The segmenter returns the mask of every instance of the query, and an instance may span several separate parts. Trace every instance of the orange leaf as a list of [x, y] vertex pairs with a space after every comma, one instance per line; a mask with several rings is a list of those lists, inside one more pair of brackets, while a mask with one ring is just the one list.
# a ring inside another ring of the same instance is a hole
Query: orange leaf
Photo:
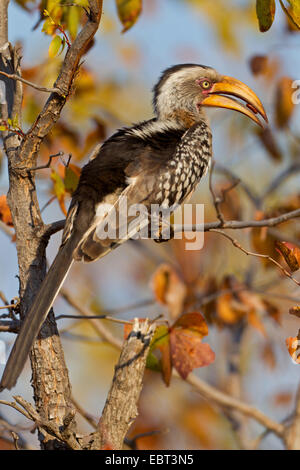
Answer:
[[275, 368], [276, 364], [276, 357], [271, 343], [270, 342], [266, 344], [265, 345], [262, 352], [262, 358], [269, 368], [272, 370]]
[[151, 282], [154, 293], [157, 301], [167, 306], [170, 314], [171, 318], [176, 319], [182, 312], [184, 304], [185, 299], [187, 294], [187, 290], [186, 286], [172, 267], [166, 264], [162, 264], [157, 270], [154, 274]]
[[208, 328], [206, 322], [204, 318], [201, 314], [197, 312], [192, 312], [194, 313], [188, 313], [183, 315], [177, 320], [173, 326], [173, 328], [181, 328], [188, 329], [195, 332], [203, 337], [208, 335]]
[[278, 81], [275, 99], [275, 115], [277, 127], [281, 128], [285, 127], [288, 123], [293, 113], [294, 109], [294, 105], [292, 99], [292, 95], [294, 91], [292, 87], [293, 81], [290, 77], [283, 77]]
[[300, 306], [295, 306], [291, 308], [290, 308], [289, 312], [291, 315], [295, 315], [296, 317], [300, 318]]
[[13, 224], [10, 209], [7, 203], [7, 200], [6, 195], [1, 195], [0, 198], [0, 220], [9, 226], [13, 226]]
[[[293, 360], [296, 364], [300, 364], [300, 352], [299, 348], [300, 342], [298, 338], [296, 337], [290, 337], [286, 338], [286, 345], [289, 353]], [[298, 335], [299, 337], [300, 332], [300, 330]]]
[[292, 401], [293, 395], [291, 392], [286, 391], [284, 392], [280, 392], [274, 395], [273, 400], [275, 405], [278, 406], [286, 406], [290, 405], [291, 401]]
[[266, 331], [264, 326], [262, 322], [257, 314], [254, 310], [251, 310], [248, 314], [248, 321], [251, 326], [262, 333], [265, 337], [266, 335]]
[[170, 343], [172, 363], [181, 377], [185, 379], [192, 370], [199, 367], [207, 366], [213, 362], [215, 358], [215, 354], [207, 343], [202, 343], [202, 338], [208, 334], [208, 329], [204, 319], [200, 313], [190, 313], [182, 316], [173, 326], [170, 331]]
[[54, 184], [53, 187], [54, 194], [55, 194], [58, 200], [61, 209], [66, 217], [67, 213], [64, 202], [66, 193], [66, 190], [64, 182], [60, 176], [56, 171], [52, 169], [51, 174], [51, 178]]
[[300, 250], [297, 246], [287, 242], [275, 241], [275, 245], [277, 249], [284, 258], [289, 267], [292, 272], [294, 272], [298, 270], [300, 266]]
[[[270, 233], [267, 227], [261, 228], [253, 228], [251, 232], [251, 243], [255, 251], [262, 254], [268, 255], [275, 260], [279, 260], [279, 255], [276, 249], [274, 244], [276, 240], [274, 236], [270, 234]], [[267, 269], [274, 268], [274, 264], [269, 261], [269, 260], [265, 258], [261, 258], [260, 261], [263, 266]], [[260, 220], [264, 218], [268, 218], [268, 214], [265, 214], [261, 212], [257, 212], [255, 219]]]
[[238, 308], [238, 302], [233, 303], [233, 295], [229, 292], [218, 297], [216, 303], [216, 307], [218, 318], [223, 323], [231, 325], [237, 322], [245, 315], [246, 311], [242, 309], [242, 310]]
[[178, 329], [172, 329], [170, 335], [170, 340], [172, 364], [183, 379], [186, 379], [189, 373], [195, 368], [207, 366], [211, 364], [215, 359], [215, 354], [207, 343], [201, 343], [202, 338], [196, 333], [190, 330], [184, 329], [176, 330]]
[[251, 58], [249, 62], [250, 68], [253, 74], [256, 75], [264, 74], [267, 66], [268, 60], [267, 56], [258, 55], [251, 57]]

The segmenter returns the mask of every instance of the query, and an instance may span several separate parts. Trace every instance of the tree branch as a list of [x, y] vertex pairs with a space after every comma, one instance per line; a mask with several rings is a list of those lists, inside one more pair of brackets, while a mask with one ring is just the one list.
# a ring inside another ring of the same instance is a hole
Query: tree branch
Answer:
[[287, 426], [285, 434], [285, 438], [286, 444], [288, 450], [300, 450], [300, 383], [296, 394], [295, 410], [292, 419], [291, 423]]
[[27, 80], [16, 74], [9, 74], [3, 71], [0, 71], [0, 74], [8, 78], [13, 80], [17, 80], [33, 88], [43, 92], [54, 93], [62, 94], [61, 90], [58, 88], [49, 88], [37, 85]]
[[278, 435], [281, 438], [283, 438], [285, 427], [281, 424], [274, 421], [262, 413], [254, 407], [243, 402], [224, 393], [204, 382], [194, 374], [189, 374], [188, 378], [185, 380], [192, 385], [199, 391], [201, 395], [209, 400], [214, 402], [221, 406], [236, 410], [245, 415], [255, 420], [264, 426], [264, 427]]
[[[19, 291], [21, 320], [25, 316], [37, 293], [46, 273], [46, 259], [45, 252], [49, 237], [45, 236], [45, 230], [40, 211], [35, 188], [35, 174], [27, 169], [35, 168], [37, 155], [42, 142], [59, 118], [61, 112], [72, 89], [74, 79], [81, 59], [97, 30], [102, 12], [102, 0], [89, 0], [90, 11], [88, 19], [66, 54], [58, 77], [53, 88], [61, 90], [61, 93], [52, 92], [31, 128], [20, 143], [19, 137], [12, 133], [4, 132], [4, 147], [8, 157], [9, 181], [8, 203], [11, 211], [16, 235], [16, 246], [18, 255], [20, 287]], [[59, 427], [64, 426], [64, 422], [74, 408], [71, 399], [71, 392], [67, 369], [52, 310], [41, 330], [39, 337], [35, 342], [30, 355], [33, 376], [34, 398], [38, 414], [41, 419]], [[7, 74], [21, 76], [19, 53], [9, 45], [3, 17], [7, 19], [7, 9], [8, 1], [0, 1], [1, 12], [0, 33], [0, 70]], [[21, 117], [22, 85], [21, 80], [12, 80], [2, 74], [0, 82], [5, 84], [4, 88], [6, 101], [1, 105], [2, 119], [12, 118], [17, 115]], [[40, 433], [43, 448], [49, 449], [69, 447], [56, 436], [52, 439]], [[73, 419], [69, 426], [77, 427]], [[16, 169], [21, 166], [25, 169]]]
[[202, 231], [207, 232], [214, 229], [222, 228], [222, 230], [227, 229], [239, 229], [259, 227], [273, 227], [280, 224], [292, 219], [299, 218], [300, 216], [300, 209], [296, 209], [296, 210], [288, 212], [279, 216], [261, 220], [237, 221], [225, 221], [224, 226], [220, 221], [210, 222], [203, 225], [192, 224], [183, 226], [179, 224], [173, 227], [175, 233], [186, 231]]
[[93, 441], [91, 444], [91, 449], [122, 449], [125, 437], [128, 430], [132, 423], [138, 415], [137, 404], [142, 387], [142, 383], [147, 356], [150, 344], [155, 328], [155, 324], [151, 323], [149, 324], [148, 320], [141, 322], [136, 318], [132, 330], [123, 346], [118, 364], [115, 368], [115, 372], [113, 380], [101, 418], [98, 424], [98, 431], [93, 434]]

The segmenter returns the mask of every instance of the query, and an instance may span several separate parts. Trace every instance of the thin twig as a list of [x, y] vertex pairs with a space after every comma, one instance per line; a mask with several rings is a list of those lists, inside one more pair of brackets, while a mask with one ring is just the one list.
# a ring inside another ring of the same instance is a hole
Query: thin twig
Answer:
[[[255, 420], [261, 424], [266, 428], [278, 435], [281, 438], [283, 438], [285, 427], [281, 424], [271, 419], [254, 407], [245, 403], [238, 399], [232, 397], [224, 393], [204, 382], [198, 377], [194, 374], [190, 373], [186, 381], [195, 387], [198, 392], [203, 396], [209, 400], [214, 402], [218, 404], [223, 407], [230, 408], [240, 412], [245, 415]], [[178, 377], [177, 373], [175, 374]]]
[[[119, 349], [122, 347], [122, 341], [114, 337], [114, 335], [104, 326], [102, 322], [97, 319], [90, 319], [91, 324], [99, 336], [114, 346]], [[86, 317], [90, 316], [92, 312], [84, 307], [78, 302], [69, 294], [64, 290], [60, 293], [70, 306], [71, 305], [74, 308], [82, 315]]]
[[[43, 169], [47, 169], [50, 168], [51, 163], [54, 158], [61, 157], [65, 154], [63, 153], [65, 152], [61, 151], [57, 153], [49, 156], [48, 162], [44, 165], [29, 168], [25, 167], [14, 167], [14, 170], [20, 170], [35, 171]], [[62, 161], [65, 167], [68, 167], [72, 156], [73, 155], [69, 154], [67, 162]]]
[[251, 252], [242, 247], [238, 241], [226, 233], [221, 230], [214, 229], [210, 231], [213, 232], [218, 233], [220, 234], [226, 238], [237, 248], [247, 255], [265, 259], [269, 261], [275, 265], [281, 270], [284, 275], [290, 279], [299, 286], [300, 286], [300, 282], [298, 281], [279, 263], [268, 255]]
[[193, 224], [179, 225], [173, 226], [174, 232], [175, 233], [186, 231], [200, 231], [207, 232], [212, 230], [221, 228], [223, 229], [239, 229], [265, 227], [272, 227], [283, 223], [289, 220], [294, 219], [300, 217], [300, 209], [296, 209], [296, 210], [288, 212], [279, 216], [266, 219], [259, 220], [239, 221], [226, 221], [223, 227], [220, 221], [211, 222], [203, 224]]
[[68, 318], [71, 319], [84, 319], [88, 320], [93, 319], [103, 319], [117, 323], [122, 324], [128, 324], [132, 325], [134, 321], [130, 321], [114, 318], [109, 316], [105, 314], [101, 315], [76, 315], [62, 314], [54, 317], [57, 320]]
[[8, 78], [19, 81], [33, 88], [43, 92], [52, 93], [56, 93], [62, 96], [64, 96], [62, 92], [59, 88], [55, 87], [56, 88], [50, 88], [37, 85], [23, 78], [16, 74], [9, 74], [5, 72], [1, 71], [0, 70], [0, 74]]
[[[216, 229], [220, 228], [225, 229], [240, 229], [264, 227], [273, 227], [281, 224], [289, 220], [299, 218], [300, 216], [300, 209], [296, 209], [296, 210], [288, 212], [279, 216], [260, 220], [238, 221], [234, 220], [228, 221], [227, 220], [223, 226], [220, 221], [210, 222], [203, 224], [204, 225], [191, 224], [171, 226], [176, 234], [185, 231], [194, 231], [207, 232]], [[49, 237], [63, 229], [65, 224], [65, 220], [60, 220], [53, 223], [46, 225], [44, 235], [45, 237]], [[138, 243], [141, 240], [128, 240], [135, 243], [135, 246], [139, 246]], [[162, 260], [159, 258], [160, 262]]]
[[95, 418], [90, 414], [84, 410], [74, 397], [72, 395], [71, 399], [73, 404], [76, 409], [76, 410], [91, 426], [95, 429], [97, 429], [97, 422]]

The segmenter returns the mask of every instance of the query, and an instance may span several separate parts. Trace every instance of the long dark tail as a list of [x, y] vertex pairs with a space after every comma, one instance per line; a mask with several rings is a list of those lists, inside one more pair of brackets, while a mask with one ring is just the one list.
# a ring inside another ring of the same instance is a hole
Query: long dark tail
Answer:
[[64, 246], [60, 248], [57, 255], [40, 287], [35, 299], [22, 324], [20, 332], [15, 342], [7, 362], [0, 384], [0, 391], [6, 388], [11, 389], [16, 383], [18, 378], [21, 373], [26, 361], [27, 357], [38, 334], [48, 314], [73, 262], [73, 252], [76, 245], [75, 237], [71, 237]]

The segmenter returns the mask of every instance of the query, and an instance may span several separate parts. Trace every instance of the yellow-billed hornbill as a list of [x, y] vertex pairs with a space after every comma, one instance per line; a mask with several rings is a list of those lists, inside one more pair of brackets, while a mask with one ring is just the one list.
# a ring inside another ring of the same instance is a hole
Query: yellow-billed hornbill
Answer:
[[[103, 208], [108, 203], [116, 204], [121, 196], [127, 197], [127, 205], [141, 203], [149, 208], [152, 203], [167, 207], [182, 203], [192, 193], [207, 169], [211, 156], [211, 132], [203, 108], [208, 107], [227, 108], [241, 112], [260, 125], [257, 112], [267, 121], [266, 113], [260, 101], [253, 91], [243, 83], [233, 78], [221, 75], [212, 68], [201, 65], [189, 64], [175, 65], [164, 71], [160, 79], [154, 88], [154, 103], [155, 118], [120, 130], [107, 140], [100, 149], [98, 155], [83, 168], [78, 186], [73, 196], [68, 213], [60, 249], [44, 280], [36, 297], [25, 318], [7, 363], [0, 385], [1, 389], [13, 387], [24, 366], [27, 356], [74, 260], [93, 261], [103, 256], [124, 241], [124, 239], [104, 240], [98, 237], [98, 229], [108, 216]], [[126, 237], [131, 238], [139, 228], [137, 225]], [[237, 97], [245, 102], [246, 106], [232, 98]]]

